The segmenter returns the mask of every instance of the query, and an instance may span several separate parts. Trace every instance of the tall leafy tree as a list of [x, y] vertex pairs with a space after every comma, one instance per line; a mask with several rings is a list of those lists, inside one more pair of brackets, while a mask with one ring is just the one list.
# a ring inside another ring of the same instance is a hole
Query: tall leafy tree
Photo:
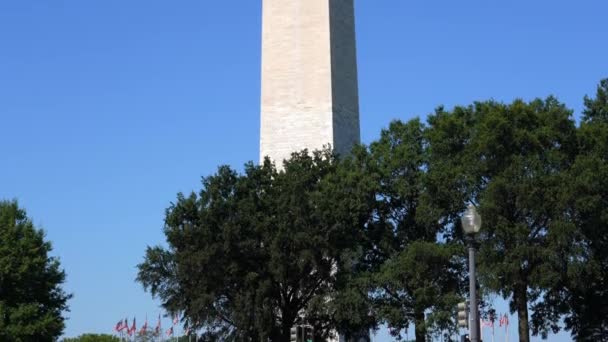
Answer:
[[564, 183], [567, 179], [566, 174], [576, 154], [576, 129], [569, 110], [553, 97], [526, 102], [517, 100], [508, 105], [491, 101], [478, 103], [468, 107], [460, 107], [449, 113], [441, 109], [429, 118], [430, 129], [435, 137], [444, 137], [448, 139], [436, 148], [431, 144], [436, 159], [444, 160], [444, 164], [457, 166], [456, 172], [447, 173], [444, 179], [446, 185], [454, 189], [456, 197], [460, 196], [480, 207], [484, 222], [480, 236], [480, 260], [479, 275], [486, 288], [497, 292], [510, 301], [511, 311], [517, 312], [520, 341], [528, 342], [530, 334], [530, 318], [527, 311], [532, 310], [533, 333], [545, 335], [550, 330], [558, 330], [559, 315], [545, 315], [546, 312], [559, 312], [559, 310], [547, 310], [542, 298], [559, 280], [564, 261], [570, 256], [571, 239], [577, 230], [564, 215], [565, 202]]
[[453, 325], [453, 309], [458, 301], [461, 290], [461, 248], [448, 239], [437, 240], [443, 230], [442, 219], [443, 211], [436, 210], [428, 186], [428, 142], [425, 136], [425, 127], [418, 119], [405, 123], [398, 121], [391, 123], [388, 129], [382, 131], [380, 139], [372, 143], [366, 153], [354, 155], [366, 161], [359, 170], [370, 179], [375, 200], [371, 221], [367, 225], [365, 231], [370, 243], [366, 248], [370, 263], [369, 272], [370, 292], [378, 317], [388, 324], [393, 335], [397, 338], [412, 322], [415, 327], [416, 341], [425, 341], [429, 332], [436, 330], [449, 330]]
[[[324, 181], [335, 171], [335, 160], [328, 151], [311, 153], [297, 153], [278, 170], [268, 159], [260, 166], [247, 164], [242, 175], [227, 167], [221, 167], [215, 175], [203, 179], [203, 188], [199, 194], [179, 195], [176, 202], [166, 210], [165, 231], [168, 247], [149, 247], [143, 263], [139, 265], [138, 280], [155, 295], [161, 298], [167, 310], [183, 312], [189, 325], [204, 328], [208, 336], [226, 340], [279, 341], [289, 340], [290, 329], [294, 324], [303, 323], [314, 325], [317, 338], [327, 337], [331, 330], [341, 327], [332, 304], [346, 273], [356, 256], [360, 233], [358, 221], [366, 216], [358, 214], [357, 201], [353, 196], [339, 196], [336, 191], [348, 193], [349, 189], [336, 189], [336, 183]], [[366, 321], [365, 317], [348, 324]]]
[[0, 341], [56, 341], [63, 331], [65, 318], [61, 315], [68, 309], [67, 302], [71, 295], [65, 293], [61, 286], [65, 280], [65, 273], [60, 267], [59, 260], [49, 255], [51, 251], [51, 243], [44, 240], [44, 231], [36, 229], [24, 210], [19, 207], [16, 201], [0, 201]]
[[585, 97], [585, 108], [578, 132], [579, 151], [567, 183], [571, 198], [571, 216], [579, 228], [578, 253], [568, 264], [567, 282], [568, 291], [566, 297], [569, 304], [569, 314], [565, 321], [568, 327], [572, 329], [573, 337], [581, 341], [608, 341], [608, 140], [608, 79], [600, 81], [595, 98]]

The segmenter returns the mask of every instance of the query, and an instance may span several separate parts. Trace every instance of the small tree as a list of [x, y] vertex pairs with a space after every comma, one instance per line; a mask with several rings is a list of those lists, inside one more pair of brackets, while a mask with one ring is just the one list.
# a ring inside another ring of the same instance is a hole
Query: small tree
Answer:
[[65, 338], [61, 341], [63, 342], [118, 342], [121, 340], [117, 337], [112, 335], [106, 334], [95, 334], [90, 333], [86, 334], [83, 334], [77, 337], [71, 338]]
[[24, 210], [19, 208], [16, 201], [0, 201], [0, 341], [54, 341], [62, 334], [64, 327], [64, 318], [61, 313], [68, 309], [67, 302], [71, 295], [65, 293], [61, 287], [65, 280], [65, 273], [60, 268], [59, 259], [49, 256], [51, 249], [51, 243], [44, 240], [44, 234], [42, 230], [36, 229]]

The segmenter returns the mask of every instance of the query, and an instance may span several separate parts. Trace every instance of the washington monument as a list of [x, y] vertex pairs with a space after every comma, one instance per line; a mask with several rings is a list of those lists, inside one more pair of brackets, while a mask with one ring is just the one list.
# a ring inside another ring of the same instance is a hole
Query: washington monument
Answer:
[[[329, 144], [337, 154], [347, 154], [354, 145], [360, 141], [360, 134], [354, 12], [354, 0], [263, 0], [261, 106], [260, 161], [268, 156], [279, 165], [295, 151], [320, 149]], [[368, 341], [370, 336], [366, 333], [352, 335], [350, 341]], [[336, 336], [328, 341], [347, 341], [344, 336]], [[293, 327], [292, 334], [297, 332]]]
[[305, 149], [314, 150], [330, 144], [337, 154], [346, 154], [360, 139], [354, 12], [354, 0], [263, 0], [261, 103], [260, 160], [267, 156], [279, 164], [293, 152]]

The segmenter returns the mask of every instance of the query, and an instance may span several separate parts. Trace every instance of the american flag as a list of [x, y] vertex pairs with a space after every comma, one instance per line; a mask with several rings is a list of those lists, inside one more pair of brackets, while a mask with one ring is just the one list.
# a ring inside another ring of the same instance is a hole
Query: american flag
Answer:
[[129, 336], [130, 336], [135, 333], [137, 329], [136, 328], [136, 318], [134, 318], [133, 321], [133, 323], [130, 329], [127, 329], [127, 332]]
[[145, 335], [147, 331], [148, 324], [147, 320], [147, 316], [144, 324], [140, 330], [140, 335]]
[[120, 332], [127, 327], [125, 326], [127, 325], [123, 325], [123, 320], [121, 319], [116, 325], [114, 329], [116, 332]]
[[158, 319], [157, 326], [156, 324], [155, 331], [155, 335], [159, 336], [161, 332], [161, 318], [159, 313]]
[[500, 317], [499, 324], [500, 327], [504, 326], [507, 327], [509, 323], [508, 315], [504, 314]]

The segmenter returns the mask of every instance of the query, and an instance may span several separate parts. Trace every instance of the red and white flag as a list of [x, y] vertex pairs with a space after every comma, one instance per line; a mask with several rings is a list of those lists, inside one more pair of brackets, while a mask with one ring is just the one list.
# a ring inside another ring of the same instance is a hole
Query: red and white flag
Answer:
[[157, 326], [156, 324], [155, 331], [155, 335], [159, 336], [161, 332], [161, 318], [159, 313], [158, 319]]
[[137, 329], [136, 328], [136, 318], [134, 318], [133, 321], [131, 328], [127, 330], [128, 335], [130, 336], [135, 333]]
[[173, 326], [169, 328], [166, 333], [168, 337], [169, 336], [173, 335], [173, 334]]
[[114, 330], [117, 332], [121, 332], [125, 327], [124, 325], [123, 327], [123, 320], [121, 319], [115, 326]]
[[141, 335], [145, 335], [147, 331], [148, 324], [147, 320], [147, 316], [144, 324], [141, 328], [139, 334]]
[[500, 318], [499, 322], [499, 326], [501, 327], [503, 326], [507, 327], [509, 323], [508, 316], [505, 314], [503, 314]]

